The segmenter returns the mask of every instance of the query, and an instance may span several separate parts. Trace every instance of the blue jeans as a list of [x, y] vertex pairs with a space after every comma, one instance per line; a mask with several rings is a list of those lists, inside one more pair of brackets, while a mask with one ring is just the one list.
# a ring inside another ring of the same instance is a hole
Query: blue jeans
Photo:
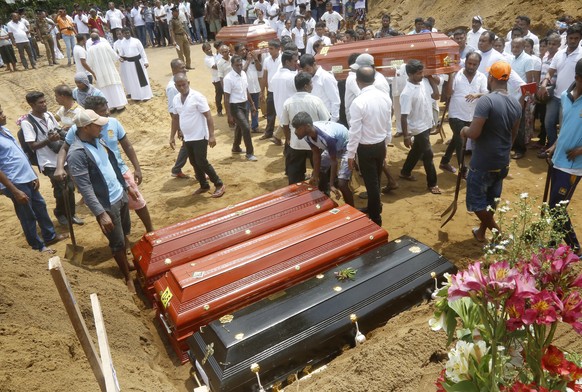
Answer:
[[156, 42], [155, 35], [155, 23], [153, 22], [146, 22], [146, 27], [147, 35], [149, 36], [152, 47], [155, 46]]
[[561, 105], [561, 101], [559, 97], [552, 97], [550, 101], [546, 104], [545, 127], [547, 135], [547, 142], [546, 144], [548, 147], [553, 145], [557, 139], [557, 125], [560, 121]]
[[[21, 204], [17, 203], [13, 194], [6, 188], [2, 192], [12, 200], [16, 214], [20, 222], [28, 243], [34, 250], [42, 250], [46, 242], [53, 240], [56, 236], [54, 226], [48, 214], [46, 203], [39, 191], [34, 189], [32, 182], [24, 184], [14, 184], [16, 188], [25, 193], [29, 197], [29, 202], [25, 204]], [[42, 239], [38, 236], [37, 229], [37, 223], [41, 230]]]
[[[549, 206], [553, 209], [559, 202], [572, 200], [573, 195], [579, 182], [582, 177], [569, 174], [554, 167], [551, 174], [551, 186], [549, 200]], [[569, 215], [567, 220], [562, 227], [564, 235], [564, 242], [574, 250], [580, 249], [580, 244], [573, 228]]]
[[[260, 93], [251, 93], [250, 95], [256, 109], [256, 110], [253, 115], [251, 111], [251, 129], [255, 131], [258, 127], [258, 117], [259, 103], [259, 99]], [[250, 103], [249, 105], [249, 112], [250, 110]]]
[[75, 45], [76, 39], [74, 35], [64, 35], [63, 33], [62, 38], [65, 43], [66, 49], [66, 56], [69, 64], [71, 63], [71, 59], [73, 56], [73, 49]]
[[501, 169], [488, 171], [469, 168], [467, 177], [466, 200], [467, 211], [472, 212], [486, 211], [489, 206], [496, 209], [496, 199], [501, 197], [503, 180], [508, 175], [509, 166]]
[[206, 26], [203, 15], [202, 17], [194, 18], [194, 23], [196, 34], [200, 40], [202, 40], [202, 36], [206, 42], [207, 38], [207, 33]]
[[147, 43], [146, 40], [146, 34], [145, 25], [140, 25], [142, 26], [135, 26], [137, 37], [140, 41], [144, 47], [145, 47]]

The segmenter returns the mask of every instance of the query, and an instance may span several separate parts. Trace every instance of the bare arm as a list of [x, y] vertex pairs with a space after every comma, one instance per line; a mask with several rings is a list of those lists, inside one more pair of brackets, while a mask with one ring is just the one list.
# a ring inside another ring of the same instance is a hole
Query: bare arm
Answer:
[[134, 178], [138, 186], [141, 184], [143, 178], [140, 165], [135, 151], [126, 133], [126, 136], [121, 139], [120, 143], [126, 155], [132, 164], [134, 168]]
[[470, 138], [474, 140], [478, 138], [482, 131], [484, 124], [487, 120], [486, 118], [474, 117], [469, 127], [465, 127], [461, 129], [460, 135], [464, 138]]
[[209, 137], [208, 142], [210, 147], [213, 148], [216, 144], [216, 142], [214, 134], [214, 125], [213, 118], [210, 111], [208, 111], [204, 113], [203, 114], [206, 119], [207, 124], [209, 132]]

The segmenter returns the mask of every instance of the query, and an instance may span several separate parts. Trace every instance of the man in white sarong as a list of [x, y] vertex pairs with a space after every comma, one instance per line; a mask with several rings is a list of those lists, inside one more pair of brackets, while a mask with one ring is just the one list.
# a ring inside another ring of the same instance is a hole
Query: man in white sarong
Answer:
[[124, 109], [127, 101], [120, 76], [115, 65], [115, 61], [119, 61], [119, 57], [106, 40], [100, 40], [98, 33], [91, 33], [91, 39], [87, 44], [87, 63], [95, 73], [96, 79], [94, 83], [107, 99], [110, 109], [114, 109], [119, 111]]
[[132, 100], [142, 101], [151, 99], [153, 95], [149, 81], [147, 70], [148, 65], [148, 60], [143, 45], [138, 39], [131, 37], [131, 33], [129, 28], [123, 28], [122, 31], [124, 38], [118, 47], [119, 53], [122, 60], [121, 67], [121, 77], [128, 95], [130, 95]]

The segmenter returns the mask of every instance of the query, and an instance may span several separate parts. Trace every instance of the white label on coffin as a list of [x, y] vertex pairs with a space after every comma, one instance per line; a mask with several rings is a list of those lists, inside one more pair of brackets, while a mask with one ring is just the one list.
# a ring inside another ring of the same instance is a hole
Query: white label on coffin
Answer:
[[195, 364], [195, 366], [198, 373], [202, 378], [202, 379], [204, 383], [206, 387], [207, 385], [208, 390], [210, 390], [208, 386], [210, 385], [208, 376], [207, 375], [198, 361], [196, 359]]

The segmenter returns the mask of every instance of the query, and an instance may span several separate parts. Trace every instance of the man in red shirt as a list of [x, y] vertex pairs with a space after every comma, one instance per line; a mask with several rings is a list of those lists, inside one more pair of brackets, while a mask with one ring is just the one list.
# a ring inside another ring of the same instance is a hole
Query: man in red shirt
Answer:
[[88, 20], [88, 25], [91, 30], [96, 29], [100, 37], [105, 37], [103, 25], [103, 21], [101, 17], [97, 15], [97, 11], [95, 9], [91, 9], [90, 12], [90, 16]]

